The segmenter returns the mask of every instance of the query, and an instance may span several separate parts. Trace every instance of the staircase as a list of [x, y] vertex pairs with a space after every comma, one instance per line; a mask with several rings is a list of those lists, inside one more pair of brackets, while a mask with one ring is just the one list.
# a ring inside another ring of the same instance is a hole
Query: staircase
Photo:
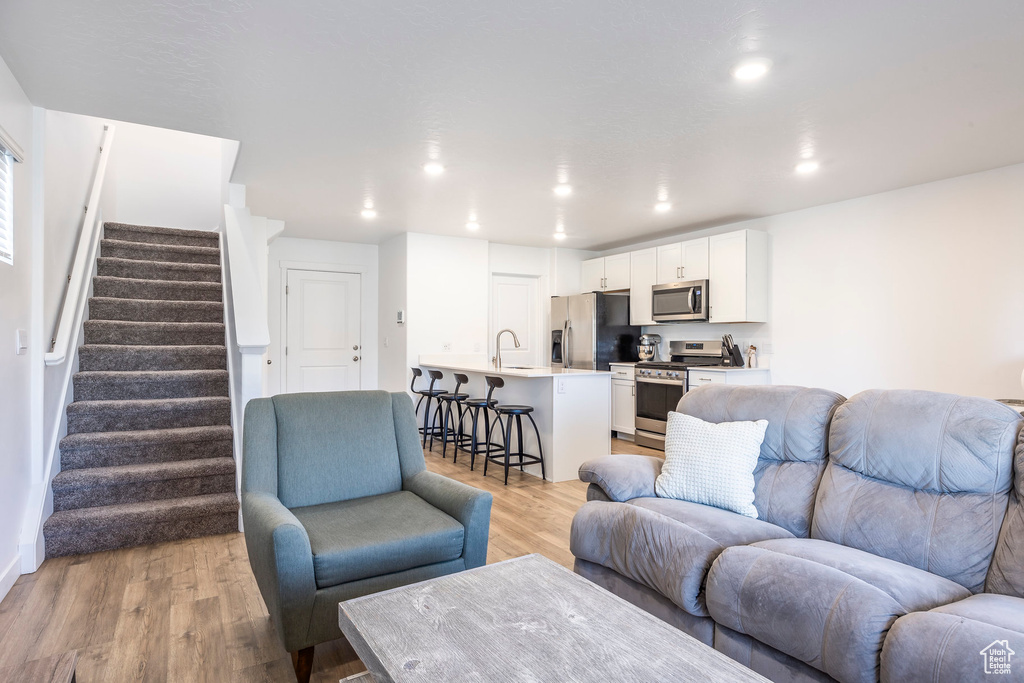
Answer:
[[238, 530], [232, 435], [218, 237], [217, 233], [106, 223], [87, 320], [84, 324], [85, 343], [79, 348], [79, 371], [74, 376], [74, 402], [67, 407], [67, 436], [60, 441], [61, 471], [52, 482], [54, 512], [44, 525], [47, 557], [80, 554]]

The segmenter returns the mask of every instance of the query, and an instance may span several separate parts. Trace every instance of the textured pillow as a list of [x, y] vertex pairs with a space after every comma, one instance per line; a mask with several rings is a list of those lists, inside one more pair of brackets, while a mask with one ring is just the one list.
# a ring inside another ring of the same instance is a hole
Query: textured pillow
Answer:
[[654, 486], [658, 497], [678, 499], [725, 509], [753, 518], [758, 516], [754, 503], [754, 471], [768, 424], [768, 420], [711, 423], [683, 413], [670, 412], [668, 418], [664, 464]]

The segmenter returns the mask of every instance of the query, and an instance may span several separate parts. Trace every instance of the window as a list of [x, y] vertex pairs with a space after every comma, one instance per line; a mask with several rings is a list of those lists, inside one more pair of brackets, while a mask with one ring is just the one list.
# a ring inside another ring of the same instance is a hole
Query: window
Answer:
[[13, 183], [13, 157], [0, 147], [0, 262], [13, 265], [13, 195], [12, 191]]
[[0, 263], [13, 264], [13, 235], [14, 231], [13, 214], [13, 175], [14, 163], [23, 161], [24, 155], [18, 146], [2, 127], [0, 127]]

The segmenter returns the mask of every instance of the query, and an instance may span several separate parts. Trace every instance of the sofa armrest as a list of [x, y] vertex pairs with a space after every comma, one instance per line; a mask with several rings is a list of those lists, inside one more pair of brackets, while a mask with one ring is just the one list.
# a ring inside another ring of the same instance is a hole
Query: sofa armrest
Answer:
[[609, 455], [590, 460], [582, 464], [579, 469], [579, 480], [599, 486], [612, 502], [625, 502], [634, 498], [655, 496], [655, 482], [660, 472], [665, 460], [652, 456], [632, 455]]
[[492, 499], [491, 494], [432, 472], [421, 471], [404, 482], [403, 488], [415, 494], [434, 507], [444, 512], [461, 523], [465, 530], [463, 556], [467, 569], [484, 565], [486, 561]]
[[273, 495], [263, 492], [245, 492], [242, 497], [242, 511], [247, 552], [254, 575], [271, 617], [289, 652], [308, 646], [306, 642], [316, 589], [312, 552], [307, 532], [295, 516]]

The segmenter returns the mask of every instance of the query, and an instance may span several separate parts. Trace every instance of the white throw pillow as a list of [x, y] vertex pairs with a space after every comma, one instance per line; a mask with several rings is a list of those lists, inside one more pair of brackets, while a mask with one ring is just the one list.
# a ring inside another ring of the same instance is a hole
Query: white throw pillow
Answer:
[[682, 500], [721, 508], [754, 518], [758, 517], [754, 503], [754, 472], [768, 423], [766, 420], [711, 423], [686, 414], [669, 411], [665, 449], [665, 460], [661, 474], [657, 477], [655, 489], [657, 496]]

